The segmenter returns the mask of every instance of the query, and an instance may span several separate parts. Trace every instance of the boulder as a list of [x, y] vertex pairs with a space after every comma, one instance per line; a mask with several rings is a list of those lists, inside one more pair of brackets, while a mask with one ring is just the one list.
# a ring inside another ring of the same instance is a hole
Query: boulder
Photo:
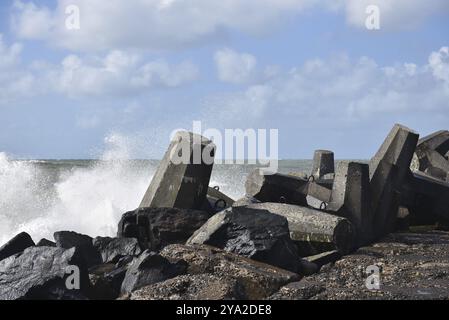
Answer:
[[91, 298], [97, 300], [110, 300], [118, 298], [120, 294], [122, 282], [123, 282], [128, 266], [128, 264], [121, 265], [119, 264], [107, 263], [92, 267], [89, 271], [89, 278], [91, 286]]
[[187, 209], [200, 209], [206, 199], [215, 153], [215, 145], [209, 140], [199, 135], [190, 132], [180, 131], [174, 137], [157, 170], [139, 207], [173, 207]]
[[293, 205], [273, 203], [250, 204], [247, 208], [267, 211], [273, 214], [286, 218], [288, 222], [288, 226], [291, 238], [299, 248], [299, 254], [302, 256], [308, 256], [331, 250], [337, 250], [344, 254], [349, 252], [354, 248], [355, 242], [355, 237], [352, 224], [346, 218], [340, 217], [317, 210]]
[[76, 247], [85, 261], [88, 268], [95, 265], [102, 263], [101, 254], [93, 247], [93, 239], [89, 236], [71, 231], [59, 231], [54, 233], [54, 238], [56, 242], [56, 246], [61, 248], [68, 249]]
[[130, 300], [242, 300], [247, 298], [243, 285], [237, 279], [227, 276], [224, 277], [211, 274], [198, 274], [196, 275], [183, 275], [167, 280], [163, 282], [154, 284], [135, 291], [130, 295]]
[[207, 221], [201, 228], [197, 230], [187, 242], [187, 244], [204, 244], [209, 245], [259, 261], [263, 262], [294, 272], [300, 272], [301, 266], [301, 260], [297, 253], [297, 249], [290, 238], [287, 219], [263, 209], [258, 209], [242, 207], [233, 207], [216, 214]]
[[129, 238], [135, 238], [138, 240], [139, 244], [142, 249], [155, 249], [158, 247], [158, 243], [154, 236], [151, 225], [150, 219], [143, 209], [137, 209], [134, 211], [130, 211], [123, 214], [118, 224], [117, 237], [122, 238], [122, 237]]
[[254, 198], [263, 202], [277, 202], [301, 205], [307, 205], [308, 181], [305, 179], [291, 175], [287, 175], [278, 173], [272, 174], [267, 173], [261, 169], [256, 169], [249, 174], [245, 183], [246, 195], [248, 197]]
[[[33, 299], [31, 300], [50, 299], [85, 299], [89, 290], [89, 284], [86, 266], [78, 248], [67, 249], [50, 247], [29, 247], [23, 251], [23, 253], [12, 256], [0, 262], [0, 300]], [[79, 267], [80, 274], [80, 290], [75, 289], [71, 290], [66, 287], [66, 279], [73, 274], [73, 266]]]
[[119, 261], [119, 259], [125, 256], [136, 256], [141, 253], [141, 249], [138, 242], [136, 238], [120, 238], [100, 237], [96, 237], [92, 242], [94, 247], [100, 254], [102, 258], [102, 263], [115, 263]]
[[261, 203], [262, 202], [257, 199], [249, 196], [244, 196], [233, 203], [232, 207], [244, 207], [251, 204], [257, 203]]
[[205, 245], [187, 245], [176, 244], [165, 247], [161, 252], [161, 256], [173, 261], [176, 261], [181, 259], [187, 262], [188, 266], [187, 270], [188, 274], [213, 274], [222, 279], [227, 279], [228, 276], [238, 280], [244, 288], [245, 295], [247, 299], [262, 299], [274, 293], [281, 287], [286, 284], [300, 279], [299, 275], [270, 265], [253, 260], [216, 248]]
[[5, 259], [17, 253], [21, 252], [27, 248], [35, 245], [35, 244], [30, 235], [24, 232], [20, 233], [10, 240], [7, 243], [0, 247], [0, 261]]
[[134, 259], [127, 269], [121, 288], [121, 293], [124, 294], [130, 293], [136, 290], [149, 285], [166, 280], [185, 273], [187, 266], [185, 261], [180, 260], [175, 262], [171, 262], [157, 253], [147, 250], [138, 257]]
[[[144, 234], [150, 234], [153, 239], [153, 248], [159, 248], [172, 243], [185, 243], [192, 234], [198, 229], [210, 218], [210, 214], [204, 211], [186, 209], [170, 208], [141, 208], [136, 211], [125, 213], [119, 223], [119, 237], [139, 237], [140, 233], [134, 231], [138, 229], [135, 223], [137, 215], [149, 222], [149, 229]], [[144, 242], [144, 239], [139, 239], [139, 242]]]

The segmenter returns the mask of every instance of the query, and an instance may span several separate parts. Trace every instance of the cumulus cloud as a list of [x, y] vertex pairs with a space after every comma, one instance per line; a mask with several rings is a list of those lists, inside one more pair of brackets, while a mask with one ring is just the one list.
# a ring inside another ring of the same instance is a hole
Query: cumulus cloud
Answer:
[[244, 111], [247, 117], [271, 119], [293, 117], [304, 121], [329, 120], [343, 123], [371, 118], [376, 115], [380, 117], [391, 115], [403, 115], [422, 112], [437, 112], [449, 114], [449, 72], [449, 49], [445, 47], [430, 54], [428, 63], [422, 66], [411, 63], [407, 63], [389, 66], [381, 66], [372, 59], [364, 57], [352, 62], [346, 55], [336, 56], [328, 60], [316, 59], [309, 60], [301, 66], [280, 74], [262, 84], [250, 85], [244, 90], [226, 96], [208, 100], [208, 108], [213, 107], [224, 116], [234, 119]]
[[93, 56], [89, 55], [81, 56], [72, 54], [67, 56], [58, 64], [53, 64], [43, 61], [36, 61], [27, 66], [20, 62], [21, 44], [14, 44], [7, 46], [0, 36], [0, 93], [0, 103], [5, 103], [20, 97], [31, 96], [39, 94], [62, 94], [70, 97], [91, 96], [117, 96], [143, 93], [150, 89], [165, 87], [177, 87], [195, 80], [199, 74], [199, 70], [195, 65], [188, 61], [177, 64], [171, 64], [164, 60], [147, 61], [137, 54], [116, 50], [110, 52], [102, 56]]
[[175, 49], [222, 38], [230, 31], [235, 31], [253, 34], [270, 32], [288, 18], [293, 17], [310, 8], [325, 8], [345, 15], [349, 25], [364, 27], [367, 16], [366, 9], [368, 5], [378, 5], [381, 12], [381, 27], [384, 29], [415, 26], [432, 14], [449, 14], [449, 2], [445, 0], [318, 0], [228, 0], [219, 1], [201, 0], [127, 0], [77, 0], [76, 4], [80, 10], [80, 30], [70, 30], [66, 28], [67, 15], [65, 9], [73, 4], [73, 0], [58, 0], [55, 7], [48, 7], [32, 1], [15, 0], [12, 18], [12, 26], [18, 36], [25, 39], [39, 39], [68, 49], [84, 51], [136, 48], [152, 50]]
[[12, 27], [20, 37], [27, 39], [36, 39], [45, 40], [57, 45], [74, 50], [90, 51], [95, 50], [107, 50], [111, 48], [143, 48], [152, 50], [169, 49], [190, 45], [221, 36], [229, 30], [235, 30], [252, 33], [258, 33], [270, 30], [282, 20], [281, 17], [291, 16], [316, 2], [316, 0], [248, 0], [244, 1], [236, 0], [215, 1], [205, 0], [130, 0], [126, 1], [118, 0], [78, 0], [76, 4], [80, 10], [81, 26], [80, 30], [68, 30], [65, 26], [66, 15], [65, 8], [73, 4], [73, 0], [58, 0], [56, 7], [51, 8], [28, 1], [15, 0]]
[[252, 55], [247, 53], [238, 53], [233, 50], [229, 49], [224, 49], [216, 52], [214, 57], [219, 79], [224, 82], [227, 82], [236, 84], [240, 84], [249, 82], [254, 79], [255, 75], [256, 68], [257, 62], [256, 58]]

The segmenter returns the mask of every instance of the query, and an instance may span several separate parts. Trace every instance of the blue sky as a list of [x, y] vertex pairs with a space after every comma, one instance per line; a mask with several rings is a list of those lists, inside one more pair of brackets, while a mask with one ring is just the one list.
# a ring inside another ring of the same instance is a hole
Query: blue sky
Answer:
[[[375, 152], [393, 124], [398, 122], [413, 128], [423, 135], [439, 129], [448, 129], [449, 108], [449, 3], [445, 0], [335, 0], [251, 0], [245, 1], [169, 0], [122, 1], [118, 0], [1, 1], [0, 13], [0, 151], [21, 158], [97, 158], [105, 149], [124, 148], [131, 157], [160, 157], [167, 146], [169, 132], [178, 127], [191, 128], [193, 120], [201, 120], [205, 128], [274, 128], [279, 130], [279, 154], [281, 158], [311, 158], [314, 149], [325, 148], [334, 150], [337, 158], [369, 158]], [[366, 8], [370, 3], [380, 7], [380, 30], [369, 30], [365, 28]], [[80, 30], [67, 30], [65, 8], [72, 3], [80, 8]]]

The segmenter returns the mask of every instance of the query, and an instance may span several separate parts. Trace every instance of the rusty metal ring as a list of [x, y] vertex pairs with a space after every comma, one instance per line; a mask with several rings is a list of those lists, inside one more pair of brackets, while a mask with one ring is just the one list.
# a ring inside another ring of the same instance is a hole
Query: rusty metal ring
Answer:
[[279, 202], [282, 203], [286, 203], [286, 198], [283, 196], [282, 195], [279, 199]]
[[223, 199], [219, 199], [215, 201], [214, 205], [214, 209], [221, 209], [218, 206], [218, 205], [221, 201], [223, 204], [223, 205], [222, 209], [226, 208], [227, 204], [227, 202]]
[[311, 175], [310, 175], [307, 180], [309, 181], [307, 182], [315, 182], [315, 176]]
[[213, 188], [214, 190], [219, 191], [220, 189], [220, 187], [218, 186], [214, 186]]

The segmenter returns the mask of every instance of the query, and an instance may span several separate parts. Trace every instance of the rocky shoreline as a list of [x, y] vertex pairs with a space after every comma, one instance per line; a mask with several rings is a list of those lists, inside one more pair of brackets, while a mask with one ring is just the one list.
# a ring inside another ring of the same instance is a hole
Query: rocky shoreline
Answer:
[[[440, 131], [421, 139], [412, 130], [396, 124], [370, 163], [342, 162], [335, 169], [332, 151], [316, 150], [312, 173], [279, 174], [256, 170], [247, 177], [245, 197], [236, 201], [209, 185], [213, 164], [208, 161], [193, 164], [194, 150], [206, 151], [213, 160], [215, 150], [212, 142], [195, 134], [182, 132], [173, 139], [138, 209], [125, 213], [118, 224], [116, 237], [92, 237], [71, 231], [54, 232], [54, 241], [43, 239], [36, 243], [27, 233], [20, 233], [0, 248], [0, 300], [32, 299], [120, 300], [199, 299], [301, 300], [308, 299], [449, 299], [449, 232], [442, 230], [449, 222], [449, 190], [448, 175], [449, 131]], [[187, 155], [187, 163], [173, 161], [177, 155]]]

